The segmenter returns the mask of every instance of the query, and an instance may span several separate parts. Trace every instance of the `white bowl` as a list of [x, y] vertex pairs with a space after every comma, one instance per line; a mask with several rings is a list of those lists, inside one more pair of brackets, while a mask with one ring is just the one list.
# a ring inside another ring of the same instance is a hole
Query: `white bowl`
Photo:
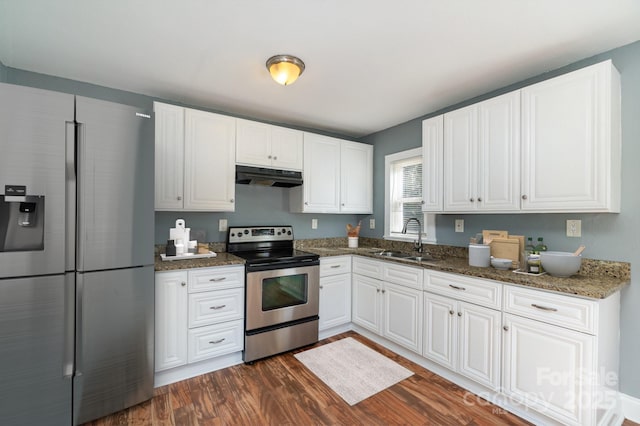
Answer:
[[507, 270], [511, 268], [512, 266], [512, 260], [503, 258], [492, 258], [491, 260], [491, 264], [494, 268], [503, 270]]
[[569, 277], [577, 273], [580, 269], [582, 260], [581, 256], [575, 256], [570, 252], [548, 251], [544, 251], [540, 253], [540, 258], [543, 270], [555, 277]]

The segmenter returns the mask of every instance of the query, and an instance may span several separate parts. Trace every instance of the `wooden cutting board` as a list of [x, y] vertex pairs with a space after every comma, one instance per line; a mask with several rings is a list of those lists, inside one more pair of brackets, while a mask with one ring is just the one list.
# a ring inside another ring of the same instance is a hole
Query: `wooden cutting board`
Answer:
[[519, 245], [519, 263], [518, 265], [514, 265], [514, 267], [519, 268], [521, 268], [524, 263], [524, 252], [525, 240], [524, 236], [516, 235], [509, 235], [509, 239], [518, 239]]
[[514, 267], [518, 267], [520, 260], [520, 243], [518, 238], [510, 238], [496, 238], [492, 239], [490, 246], [491, 256], [498, 258], [511, 259]]
[[483, 230], [482, 235], [483, 235], [483, 239], [482, 243], [485, 244], [490, 244], [493, 239], [496, 238], [508, 238], [508, 232], [503, 230]]

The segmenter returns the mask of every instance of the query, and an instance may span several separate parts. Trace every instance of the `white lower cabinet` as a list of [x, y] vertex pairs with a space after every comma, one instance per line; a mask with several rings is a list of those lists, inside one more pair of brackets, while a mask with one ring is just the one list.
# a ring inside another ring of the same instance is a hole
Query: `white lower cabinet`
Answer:
[[[419, 288], [422, 284], [422, 272], [420, 268], [407, 267], [382, 261], [354, 257], [353, 262], [354, 273], [352, 279], [353, 296], [352, 303], [352, 322], [386, 338], [417, 353], [421, 353], [422, 331], [422, 292]], [[392, 282], [381, 279], [385, 277], [399, 277], [396, 281]], [[357, 272], [379, 276], [375, 277], [365, 275], [361, 275]]]
[[155, 371], [159, 372], [240, 351], [244, 349], [244, 266], [222, 266], [218, 267], [162, 272], [157, 272], [155, 276], [156, 298], [155, 325], [156, 346], [155, 355]]
[[323, 331], [338, 326], [351, 323], [351, 256], [339, 256], [337, 257], [324, 257], [320, 259], [320, 288], [319, 311], [319, 331]]
[[425, 314], [424, 329], [424, 348], [423, 355], [427, 358], [440, 364], [494, 390], [500, 389], [501, 312], [496, 310], [452, 299], [447, 297], [425, 292], [424, 297], [424, 310]]

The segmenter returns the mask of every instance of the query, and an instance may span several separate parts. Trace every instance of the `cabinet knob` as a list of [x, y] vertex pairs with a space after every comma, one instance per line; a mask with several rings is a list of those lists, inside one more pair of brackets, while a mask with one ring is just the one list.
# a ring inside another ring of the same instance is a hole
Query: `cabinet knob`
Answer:
[[234, 201], [233, 197], [231, 200], [230, 198], [230, 202], [233, 203]]
[[341, 206], [345, 206], [345, 203], [341, 203]]
[[462, 312], [458, 312], [457, 314], [460, 318], [462, 316]]
[[177, 196], [177, 200], [180, 201], [182, 200], [182, 196]]
[[522, 195], [522, 197], [520, 197], [524, 200], [527, 200], [527, 195]]
[[268, 155], [268, 159], [272, 159], [272, 156], [270, 155]]
[[304, 205], [308, 205], [308, 202], [304, 202]]
[[421, 200], [421, 204], [424, 205], [425, 203], [424, 199], [422, 202]]
[[382, 292], [383, 294], [387, 291], [383, 289]]
[[275, 156], [274, 155], [273, 160], [277, 160], [277, 156]]
[[450, 315], [454, 315], [454, 311], [452, 310], [449, 311]]
[[477, 200], [478, 202], [482, 202], [482, 198], [479, 197]]
[[185, 282], [181, 282], [181, 286], [184, 286], [182, 287], [186, 286], [186, 283]]
[[323, 289], [323, 286], [321, 285], [318, 287], [321, 289]]
[[503, 330], [505, 331], [509, 331], [509, 327], [505, 325], [504, 327], [503, 325]]
[[474, 198], [470, 198], [470, 202], [474, 202]]
[[380, 290], [380, 289], [376, 289], [376, 290], [379, 294]]

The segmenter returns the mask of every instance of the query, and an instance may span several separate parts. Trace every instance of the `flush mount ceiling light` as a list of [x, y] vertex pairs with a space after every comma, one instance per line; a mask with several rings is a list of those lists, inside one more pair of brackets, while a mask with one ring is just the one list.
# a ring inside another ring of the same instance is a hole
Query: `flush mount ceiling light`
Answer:
[[289, 85], [296, 81], [297, 78], [302, 74], [305, 69], [305, 65], [303, 61], [296, 57], [291, 55], [275, 55], [267, 60], [266, 66], [273, 79], [278, 83], [282, 85]]

